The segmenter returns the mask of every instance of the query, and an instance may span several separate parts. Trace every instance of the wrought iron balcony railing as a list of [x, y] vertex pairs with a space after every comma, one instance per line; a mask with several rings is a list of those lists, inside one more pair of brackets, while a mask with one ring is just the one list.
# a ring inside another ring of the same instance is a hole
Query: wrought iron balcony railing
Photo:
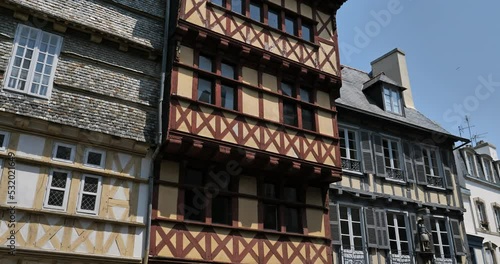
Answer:
[[431, 186], [440, 187], [444, 187], [443, 184], [443, 178], [441, 176], [427, 175], [426, 174], [427, 178], [427, 184]]
[[351, 171], [360, 172], [361, 172], [361, 162], [358, 160], [349, 159], [345, 158], [342, 158], [342, 169]]
[[394, 168], [386, 167], [386, 177], [391, 179], [400, 181], [404, 181], [404, 175], [403, 170]]

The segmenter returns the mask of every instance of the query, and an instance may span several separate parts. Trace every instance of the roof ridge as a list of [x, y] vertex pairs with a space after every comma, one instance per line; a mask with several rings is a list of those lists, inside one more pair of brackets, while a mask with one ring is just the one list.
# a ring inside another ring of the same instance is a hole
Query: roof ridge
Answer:
[[353, 70], [369, 75], [369, 73], [359, 69], [349, 66], [345, 65], [341, 65], [341, 67], [348, 68], [352, 70]]

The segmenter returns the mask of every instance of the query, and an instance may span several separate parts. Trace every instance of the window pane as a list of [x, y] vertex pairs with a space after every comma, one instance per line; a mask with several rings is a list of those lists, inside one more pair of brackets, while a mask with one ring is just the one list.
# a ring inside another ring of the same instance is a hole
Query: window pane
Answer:
[[83, 190], [85, 192], [97, 193], [98, 189], [98, 182], [99, 182], [98, 178], [89, 177], [85, 177], [84, 181], [84, 185]]
[[297, 110], [296, 105], [292, 103], [285, 102], [283, 103], [284, 119], [284, 123], [288, 125], [297, 126]]
[[94, 211], [95, 210], [96, 200], [97, 197], [95, 195], [83, 194], [82, 196], [80, 208], [84, 210]]
[[221, 75], [224, 77], [232, 79], [235, 79], [235, 71], [234, 66], [225, 63], [221, 63]]
[[64, 146], [58, 146], [56, 150], [56, 153], [55, 158], [66, 160], [71, 160], [71, 156], [72, 148]]
[[227, 85], [222, 85], [221, 88], [221, 101], [222, 107], [229, 109], [235, 110], [235, 105], [236, 107], [235, 100], [235, 90], [233, 87], [225, 86]]
[[225, 7], [225, 1], [223, 0], [212, 0], [211, 2], [215, 4], [220, 6]]
[[200, 201], [199, 195], [198, 195], [192, 190], [186, 189], [184, 192], [184, 219], [196, 221], [204, 221], [204, 214], [203, 210], [206, 201], [202, 201], [205, 203], [201, 205], [199, 199]]
[[225, 196], [218, 195], [212, 198], [212, 222], [214, 223], [230, 225], [232, 223], [231, 204], [231, 200], [229, 197]]
[[286, 208], [285, 216], [286, 226], [286, 232], [302, 233], [301, 227], [300, 226], [299, 213], [297, 208]]
[[275, 10], [271, 9], [269, 9], [268, 12], [268, 25], [274, 28], [279, 29], [280, 27], [279, 12]]
[[232, 0], [231, 3], [231, 10], [234, 12], [238, 13], [243, 14], [244, 9], [243, 8], [243, 0]]
[[294, 97], [295, 97], [294, 88], [290, 84], [282, 82], [281, 84], [281, 88], [282, 94], [287, 96]]
[[4, 147], [5, 135], [4, 134], [0, 134], [0, 148], [3, 148]]
[[312, 103], [312, 97], [310, 95], [310, 91], [306, 89], [302, 88], [300, 88], [300, 94], [301, 100], [305, 102]]
[[286, 187], [284, 188], [285, 200], [287, 201], [296, 202], [298, 200], [297, 197], [297, 189], [295, 188], [290, 187]]
[[312, 110], [306, 108], [302, 108], [302, 123], [303, 129], [311, 130], [313, 131], [315, 130], [314, 121], [314, 114]]
[[312, 42], [313, 40], [313, 33], [312, 26], [306, 23], [302, 22], [302, 39]]
[[202, 186], [203, 184], [203, 172], [199, 170], [196, 170], [188, 168], [186, 172], [186, 175], [184, 179], [184, 183], [187, 184], [197, 186]]
[[95, 165], [97, 166], [101, 166], [102, 154], [100, 153], [89, 151], [87, 157], [87, 164]]
[[213, 68], [212, 67], [212, 60], [210, 58], [203, 56], [200, 55], [199, 58], [199, 69], [201, 69], [207, 71], [212, 72]]
[[295, 18], [294, 18], [287, 16], [285, 18], [285, 30], [288, 34], [295, 35], [296, 33], [296, 22]]
[[63, 172], [54, 171], [52, 175], [52, 179], [51, 186], [54, 187], [61, 188], [65, 188], [66, 186], [67, 177], [67, 173]]
[[360, 219], [360, 209], [358, 208], [351, 208], [351, 213], [352, 221], [358, 221], [359, 223]]
[[268, 198], [276, 198], [277, 196], [275, 186], [274, 184], [266, 183], [264, 185], [264, 196]]
[[262, 22], [261, 7], [258, 3], [254, 2], [251, 2], [250, 5], [250, 18], [256, 21], [261, 22]]
[[49, 205], [56, 206], [61, 206], [63, 205], [64, 197], [64, 191], [56, 190], [50, 190], [49, 196], [47, 204]]
[[198, 100], [204, 102], [212, 104], [213, 102], [213, 93], [212, 88], [213, 90], [212, 83], [212, 82], [208, 80], [199, 78], [201, 79], [198, 79]]
[[280, 230], [278, 224], [278, 212], [277, 207], [276, 205], [268, 204], [264, 204], [264, 228], [267, 229], [275, 230], [279, 231]]

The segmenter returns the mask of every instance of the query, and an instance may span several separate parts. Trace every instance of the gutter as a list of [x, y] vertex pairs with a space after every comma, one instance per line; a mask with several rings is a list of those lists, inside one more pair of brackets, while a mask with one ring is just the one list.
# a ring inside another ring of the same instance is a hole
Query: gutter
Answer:
[[160, 86], [158, 105], [158, 129], [155, 149], [151, 158], [149, 175], [148, 180], [148, 186], [149, 190], [148, 199], [147, 220], [146, 234], [145, 234], [143, 263], [148, 264], [149, 260], [150, 243], [152, 222], [152, 207], [154, 187], [154, 170], [156, 161], [162, 148], [165, 143], [163, 135], [163, 107], [165, 91], [165, 87], [167, 67], [169, 36], [171, 5], [171, 1], [167, 0], [165, 6], [164, 36], [163, 43], [161, 67]]

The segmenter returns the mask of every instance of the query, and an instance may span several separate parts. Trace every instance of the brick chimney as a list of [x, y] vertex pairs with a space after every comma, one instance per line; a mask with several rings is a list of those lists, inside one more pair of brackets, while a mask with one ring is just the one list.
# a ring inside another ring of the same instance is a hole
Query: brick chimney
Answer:
[[397, 82], [406, 89], [403, 93], [404, 101], [406, 107], [411, 108], [415, 108], [413, 99], [411, 89], [407, 66], [406, 62], [405, 53], [397, 48], [371, 62], [372, 72], [372, 76], [376, 76], [382, 72], [384, 72], [386, 76], [393, 80]]

